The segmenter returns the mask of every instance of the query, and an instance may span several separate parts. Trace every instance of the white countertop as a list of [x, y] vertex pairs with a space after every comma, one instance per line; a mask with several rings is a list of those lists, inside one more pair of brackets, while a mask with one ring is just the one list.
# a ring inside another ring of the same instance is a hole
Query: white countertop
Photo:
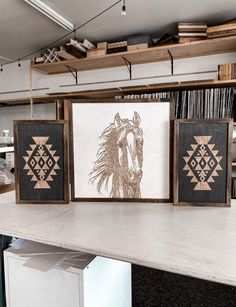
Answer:
[[14, 205], [14, 191], [0, 196], [0, 233], [3, 234], [82, 251], [142, 265], [167, 271], [223, 283], [236, 286], [236, 203], [234, 200], [231, 208], [174, 207], [168, 204], [132, 203], [72, 203], [68, 205]]

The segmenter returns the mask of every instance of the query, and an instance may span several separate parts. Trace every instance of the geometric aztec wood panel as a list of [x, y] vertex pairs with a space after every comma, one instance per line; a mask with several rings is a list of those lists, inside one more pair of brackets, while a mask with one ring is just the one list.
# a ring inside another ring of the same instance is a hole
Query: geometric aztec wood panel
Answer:
[[219, 150], [214, 150], [215, 144], [209, 143], [212, 136], [194, 136], [196, 143], [191, 145], [191, 150], [188, 150], [187, 153], [188, 155], [183, 157], [186, 163], [183, 169], [185, 171], [187, 171], [187, 176], [191, 178], [191, 182], [196, 183], [193, 190], [200, 190], [198, 191], [208, 190], [212, 190], [210, 183], [216, 182], [213, 177], [219, 176], [218, 171], [222, 171], [222, 166], [221, 168], [220, 162], [223, 157], [219, 155]]
[[175, 120], [175, 163], [174, 186], [174, 200], [175, 204], [183, 204], [226, 206], [230, 206], [231, 170], [231, 164], [232, 122], [225, 120]]
[[24, 158], [25, 162], [24, 170], [26, 170], [28, 176], [32, 176], [31, 181], [36, 182], [34, 189], [51, 189], [50, 182], [53, 182], [53, 176], [57, 176], [56, 170], [60, 169], [58, 162], [61, 157], [56, 155], [56, 150], [52, 150], [53, 144], [47, 144], [49, 137], [47, 136], [40, 137], [36, 137], [32, 136], [34, 143], [29, 145], [32, 150], [26, 150], [26, 155], [22, 157]]
[[68, 186], [68, 170], [67, 166], [68, 162], [67, 151], [67, 123], [63, 121], [16, 121], [15, 124], [16, 170], [16, 195], [17, 203], [68, 203], [69, 199]]

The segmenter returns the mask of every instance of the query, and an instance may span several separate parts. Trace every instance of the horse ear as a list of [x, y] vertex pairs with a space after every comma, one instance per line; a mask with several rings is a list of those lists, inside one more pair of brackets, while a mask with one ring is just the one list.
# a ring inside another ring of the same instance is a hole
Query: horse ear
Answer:
[[121, 120], [119, 112], [118, 114], [117, 112], [114, 118], [114, 123], [116, 127], [122, 126], [121, 125]]
[[141, 123], [141, 119], [138, 113], [135, 111], [134, 114], [133, 119], [133, 123], [134, 121], [135, 126], [139, 127], [140, 123]]

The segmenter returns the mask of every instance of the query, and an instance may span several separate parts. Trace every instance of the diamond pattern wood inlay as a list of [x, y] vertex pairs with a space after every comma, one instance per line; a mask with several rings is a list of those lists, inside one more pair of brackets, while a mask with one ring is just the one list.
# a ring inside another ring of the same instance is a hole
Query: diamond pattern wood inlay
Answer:
[[34, 189], [49, 189], [51, 188], [49, 183], [53, 181], [53, 176], [57, 176], [56, 170], [59, 170], [60, 168], [58, 164], [60, 157], [56, 155], [56, 150], [52, 150], [53, 144], [47, 144], [49, 137], [47, 136], [42, 137], [32, 137], [35, 143], [29, 145], [31, 149], [26, 151], [27, 155], [23, 156], [25, 163], [24, 170], [28, 171], [27, 175], [32, 176], [31, 181], [36, 182]]
[[191, 150], [187, 150], [188, 155], [183, 157], [185, 163], [183, 170], [187, 172], [187, 177], [192, 177], [191, 182], [195, 184], [194, 190], [203, 191], [212, 190], [210, 184], [215, 182], [214, 177], [219, 176], [218, 171], [221, 171], [222, 169], [220, 162], [222, 160], [222, 156], [218, 155], [220, 150], [215, 149], [215, 144], [209, 143], [212, 137], [213, 136], [194, 136], [196, 143], [191, 145]]

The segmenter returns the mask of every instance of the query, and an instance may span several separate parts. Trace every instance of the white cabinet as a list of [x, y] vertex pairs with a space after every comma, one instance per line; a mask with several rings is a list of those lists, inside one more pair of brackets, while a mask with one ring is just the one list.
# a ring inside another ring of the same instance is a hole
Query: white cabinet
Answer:
[[[60, 251], [56, 248], [55, 253], [51, 250], [49, 254], [38, 253], [39, 248], [36, 248], [37, 254], [32, 255], [32, 250], [30, 256], [23, 255], [17, 250], [11, 247], [4, 252], [4, 261], [6, 288], [6, 293], [7, 307], [107, 307], [131, 307], [131, 265], [127, 263], [100, 257], [94, 257], [84, 253], [80, 253], [81, 262], [77, 261], [79, 256], [72, 254], [68, 257], [69, 253], [54, 265], [49, 270], [45, 271], [45, 266], [44, 259], [48, 263], [55, 258], [59, 259]], [[73, 262], [75, 260], [75, 267], [68, 264]], [[36, 247], [37, 243], [31, 243]]]

